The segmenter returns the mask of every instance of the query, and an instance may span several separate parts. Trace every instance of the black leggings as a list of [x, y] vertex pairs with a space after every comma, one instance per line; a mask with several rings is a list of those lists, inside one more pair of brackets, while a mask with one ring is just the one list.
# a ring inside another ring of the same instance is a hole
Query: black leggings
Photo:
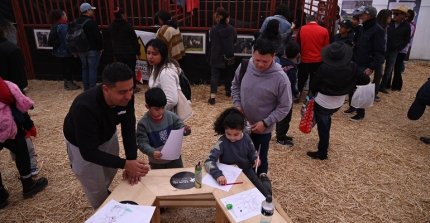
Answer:
[[28, 153], [27, 145], [25, 139], [25, 135], [22, 129], [18, 127], [18, 131], [15, 137], [15, 139], [9, 139], [4, 142], [5, 143], [0, 143], [0, 148], [4, 147], [8, 149], [13, 153], [14, 153], [16, 157], [15, 160], [16, 166], [18, 170], [21, 177], [25, 177], [30, 175], [31, 172], [29, 152]]

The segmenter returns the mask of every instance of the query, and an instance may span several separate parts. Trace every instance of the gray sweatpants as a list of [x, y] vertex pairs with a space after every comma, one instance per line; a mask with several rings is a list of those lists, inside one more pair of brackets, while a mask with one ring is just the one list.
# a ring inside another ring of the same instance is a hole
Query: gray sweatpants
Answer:
[[[74, 173], [80, 182], [82, 186], [87, 198], [94, 209], [96, 209], [105, 201], [108, 196], [108, 189], [118, 169], [106, 167], [90, 162], [84, 160], [81, 155], [78, 147], [75, 146], [66, 140], [67, 150], [73, 173]], [[119, 145], [118, 140], [116, 132], [110, 140], [99, 146], [97, 149], [117, 156], [119, 155]]]

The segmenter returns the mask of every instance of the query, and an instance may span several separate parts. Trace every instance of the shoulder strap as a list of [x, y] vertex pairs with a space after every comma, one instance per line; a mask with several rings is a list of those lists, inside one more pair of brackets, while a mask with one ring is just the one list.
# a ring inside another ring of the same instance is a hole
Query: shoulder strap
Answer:
[[239, 82], [241, 83], [242, 80], [247, 70], [248, 65], [249, 63], [249, 59], [244, 59], [246, 58], [242, 59], [241, 66], [239, 73]]
[[82, 27], [84, 27], [86, 23], [90, 21], [92, 19], [89, 18], [85, 20], [83, 21], [85, 22], [81, 23]]

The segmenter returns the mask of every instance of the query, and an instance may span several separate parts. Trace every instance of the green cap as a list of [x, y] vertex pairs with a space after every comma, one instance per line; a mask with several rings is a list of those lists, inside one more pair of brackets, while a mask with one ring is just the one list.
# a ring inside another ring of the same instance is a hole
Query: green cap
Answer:
[[230, 210], [233, 208], [233, 205], [231, 204], [227, 204], [226, 207], [229, 211]]

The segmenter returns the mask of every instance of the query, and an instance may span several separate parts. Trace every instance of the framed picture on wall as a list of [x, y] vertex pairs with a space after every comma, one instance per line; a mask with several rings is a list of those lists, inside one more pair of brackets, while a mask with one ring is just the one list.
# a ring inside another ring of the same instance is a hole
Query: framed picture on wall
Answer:
[[254, 36], [250, 35], [237, 35], [237, 40], [235, 44], [234, 45], [234, 55], [237, 56], [252, 56], [253, 48], [252, 42], [254, 41]]
[[45, 49], [52, 50], [52, 46], [49, 46], [48, 42], [48, 38], [49, 36], [50, 30], [46, 29], [34, 29], [35, 41], [37, 50], [38, 49]]
[[184, 43], [185, 51], [186, 53], [195, 54], [205, 54], [206, 50], [206, 34], [202, 33], [182, 33], [183, 43]]

